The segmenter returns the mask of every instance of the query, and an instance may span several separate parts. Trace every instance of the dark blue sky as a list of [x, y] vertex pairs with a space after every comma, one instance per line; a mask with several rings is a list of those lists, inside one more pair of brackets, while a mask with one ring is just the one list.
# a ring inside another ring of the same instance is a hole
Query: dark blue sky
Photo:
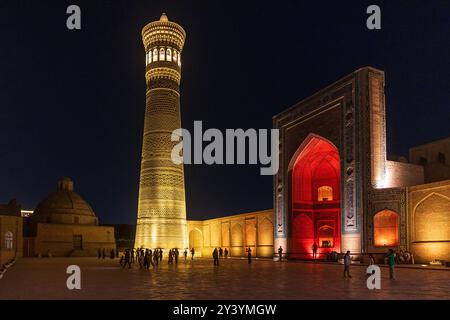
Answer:
[[[370, 65], [384, 70], [386, 74], [388, 153], [405, 154], [410, 146], [450, 136], [450, 1], [211, 1], [2, 1], [0, 6], [0, 203], [15, 197], [26, 208], [33, 208], [45, 195], [54, 190], [59, 176], [68, 176], [74, 179], [76, 189], [94, 208], [102, 223], [133, 223], [136, 217], [140, 156], [145, 100], [144, 66], [145, 55], [140, 36], [141, 29], [146, 23], [159, 18], [162, 11], [186, 29], [187, 39], [183, 54], [181, 97], [183, 127], [191, 129], [194, 120], [203, 120], [204, 127], [229, 128], [271, 128], [271, 116], [360, 67]], [[272, 207], [272, 177], [259, 175], [259, 166], [187, 166], [185, 170], [188, 219], [201, 219]], [[66, 7], [71, 4], [80, 5], [82, 12], [82, 31], [66, 30]], [[366, 7], [376, 3], [382, 8], [382, 30], [370, 31], [366, 28]]]

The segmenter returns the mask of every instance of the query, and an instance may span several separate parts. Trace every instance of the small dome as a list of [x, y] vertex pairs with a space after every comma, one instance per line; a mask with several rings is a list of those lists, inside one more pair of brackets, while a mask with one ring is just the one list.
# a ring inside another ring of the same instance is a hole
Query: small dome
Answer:
[[[57, 191], [51, 193], [43, 200], [38, 204], [34, 212], [33, 217], [36, 221], [42, 222], [44, 221], [62, 223], [70, 223], [73, 221], [80, 221], [81, 218], [86, 224], [96, 224], [97, 220], [94, 212], [91, 207], [80, 195], [73, 191], [73, 181], [69, 178], [61, 178], [58, 182]], [[65, 215], [68, 218], [64, 218]], [[78, 217], [76, 219], [72, 217]]]
[[165, 22], [169, 21], [169, 20], [166, 14], [164, 13], [162, 13], [162, 14], [159, 21], [161, 21]]

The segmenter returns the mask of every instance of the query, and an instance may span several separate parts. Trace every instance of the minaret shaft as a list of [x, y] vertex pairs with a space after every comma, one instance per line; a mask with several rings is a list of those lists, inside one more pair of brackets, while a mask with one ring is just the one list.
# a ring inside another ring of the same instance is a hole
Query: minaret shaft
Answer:
[[185, 31], [177, 24], [168, 20], [164, 13], [159, 21], [151, 22], [142, 29], [142, 37], [146, 52], [146, 77], [147, 89], [140, 178], [137, 224], [136, 229], [135, 247], [154, 248], [177, 248], [182, 249], [187, 247], [184, 177], [183, 165], [178, 165], [172, 162], [171, 155], [173, 146], [179, 142], [171, 142], [171, 134], [176, 129], [181, 128], [180, 103], [179, 87], [181, 76], [181, 54], [185, 37]]

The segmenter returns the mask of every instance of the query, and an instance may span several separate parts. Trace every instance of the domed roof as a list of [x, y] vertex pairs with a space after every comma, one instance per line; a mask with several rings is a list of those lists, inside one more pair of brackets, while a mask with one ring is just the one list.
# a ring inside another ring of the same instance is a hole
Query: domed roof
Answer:
[[51, 193], [43, 200], [38, 204], [34, 213], [35, 216], [40, 215], [67, 214], [95, 217], [95, 214], [91, 207], [80, 195], [73, 191], [73, 181], [69, 178], [63, 178], [58, 181], [58, 186], [57, 191]]

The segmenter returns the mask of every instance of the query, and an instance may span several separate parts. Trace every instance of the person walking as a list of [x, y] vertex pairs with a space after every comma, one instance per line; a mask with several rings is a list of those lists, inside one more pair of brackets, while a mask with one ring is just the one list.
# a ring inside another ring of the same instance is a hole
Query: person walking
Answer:
[[344, 257], [344, 278], [352, 278], [350, 274], [350, 266], [352, 258], [350, 255], [350, 251], [347, 251]]
[[219, 256], [217, 248], [216, 247], [213, 251], [212, 255], [213, 257], [214, 262], [214, 266], [218, 266], [219, 264]]
[[186, 262], [187, 258], [188, 253], [186, 248], [185, 247], [184, 254], [184, 259]]
[[228, 250], [226, 247], [224, 251], [225, 258], [229, 257], [228, 256]]
[[131, 266], [131, 262], [130, 257], [131, 259], [130, 249], [127, 249], [125, 252], [124, 263], [122, 267], [123, 269], [128, 263], [128, 267], [130, 270]]
[[247, 251], [248, 263], [251, 264], [252, 260], [252, 255], [251, 251], [252, 252], [250, 247], [248, 247]]
[[223, 250], [220, 246], [219, 251], [219, 257], [222, 258], [223, 256]]
[[314, 261], [316, 259], [317, 251], [317, 245], [315, 241], [313, 245], [312, 244], [313, 257]]
[[389, 270], [390, 274], [390, 279], [396, 280], [395, 279], [395, 269], [394, 271], [395, 263], [395, 259], [396, 255], [393, 249], [389, 249], [387, 257], [388, 257]]
[[278, 249], [279, 260], [281, 263], [282, 259], [282, 255], [283, 249], [281, 245]]
[[193, 247], [192, 246], [191, 253], [191, 260], [195, 259], [194, 258], [195, 251]]
[[159, 250], [159, 261], [162, 262], [163, 254], [163, 252], [161, 248]]

